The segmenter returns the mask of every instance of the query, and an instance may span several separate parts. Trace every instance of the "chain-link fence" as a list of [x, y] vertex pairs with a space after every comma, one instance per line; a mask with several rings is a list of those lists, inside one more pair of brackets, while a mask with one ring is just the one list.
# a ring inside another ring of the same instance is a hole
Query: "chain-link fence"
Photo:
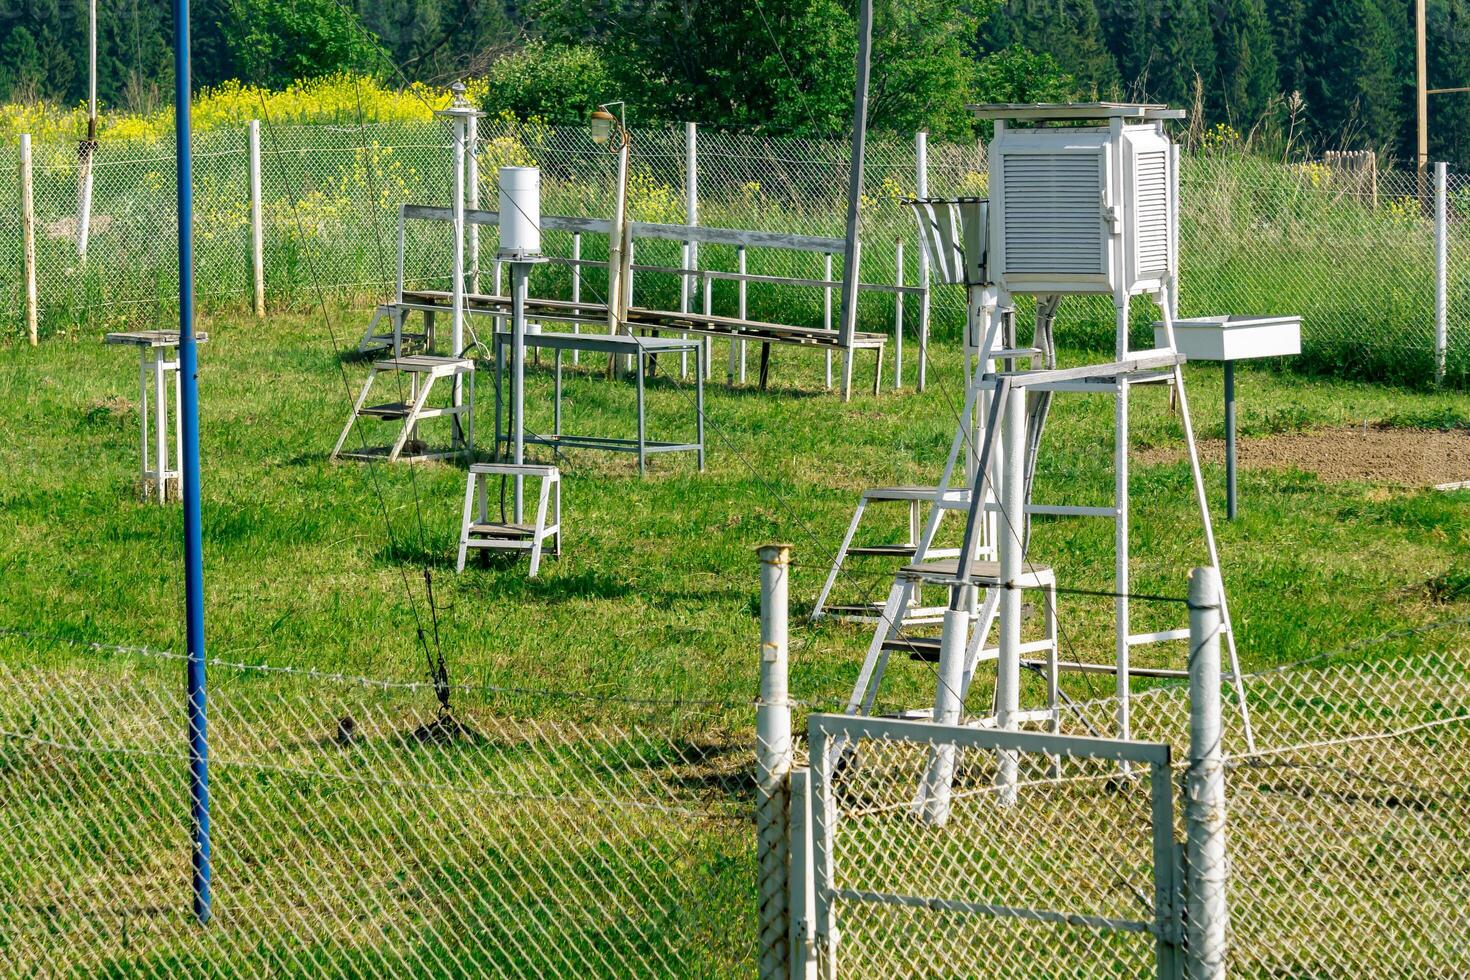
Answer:
[[[1460, 620], [1412, 634], [1382, 638], [1312, 661], [1243, 678], [1256, 749], [1247, 751], [1238, 701], [1225, 686], [1228, 969], [1233, 977], [1460, 977], [1470, 972], [1470, 855], [1470, 622]], [[1157, 935], [1144, 927], [1157, 917], [1159, 852], [1153, 846], [1155, 776], [1146, 768], [1063, 755], [1023, 754], [1015, 764], [1014, 798], [999, 783], [1005, 753], [979, 748], [952, 748], [953, 779], [942, 822], [933, 818], [931, 773], [948, 737], [873, 735], [841, 739], [852, 725], [825, 717], [832, 798], [833, 949], [841, 975], [1147, 976], [1155, 973]], [[1190, 733], [1189, 689], [1181, 682], [1161, 682], [1132, 699], [1134, 737], [1173, 746], [1175, 794], [1183, 803]], [[1101, 700], [1063, 705], [1063, 734], [1107, 734], [1116, 703]]]
[[[568, 693], [392, 682], [218, 662], [211, 667], [209, 715], [213, 920], [201, 926], [192, 913], [189, 753], [178, 655], [104, 647], [70, 652], [15, 637], [0, 662], [0, 945], [7, 974], [71, 973], [283, 975], [747, 976], [760, 955], [765, 890], [752, 819], [760, 770], [751, 703], [625, 700]], [[1133, 698], [1135, 735], [1173, 748], [1172, 806], [1161, 809], [1159, 757], [1144, 744], [1125, 777], [1116, 758], [1036, 749], [1017, 758], [1010, 791], [995, 781], [1008, 753], [985, 747], [982, 727], [949, 757], [943, 809], [934, 804], [936, 752], [948, 738], [855, 731], [865, 721], [818, 714], [824, 739], [807, 743], [807, 705], [798, 704], [796, 764], [829, 759], [834, 948], [841, 975], [1145, 976], [1178, 947], [1178, 907], [1178, 858], [1159, 838], [1181, 840], [1190, 707], [1184, 686], [1165, 681]], [[1229, 966], [1233, 976], [1461, 976], [1470, 970], [1470, 623], [1464, 621], [1244, 678], [1257, 749], [1245, 752], [1236, 702], [1225, 688]], [[1104, 700], [1063, 708], [1062, 734], [1093, 735], [1114, 708]]]
[[433, 687], [213, 665], [208, 699], [214, 917], [201, 926], [191, 912], [191, 822], [185, 697], [178, 660], [103, 653], [90, 663], [73, 658], [52, 668], [7, 661], [0, 669], [0, 963], [0, 974], [310, 976], [743, 976], [754, 958], [755, 920], [749, 705], [647, 704], [538, 693], [463, 688], [452, 691], [453, 716], [441, 714]]
[[[1413, 384], [1432, 382], [1436, 371], [1436, 276], [1433, 183], [1410, 174], [1309, 163], [1292, 165], [1232, 152], [1202, 150], [1184, 155], [1181, 179], [1181, 315], [1299, 313], [1304, 317], [1304, 351], [1297, 363], [1308, 370]], [[315, 302], [318, 288], [366, 302], [388, 295], [394, 280], [395, 211], [400, 203], [445, 203], [449, 196], [449, 133], [439, 123], [277, 127], [266, 120], [262, 128], [263, 273], [273, 306]], [[42, 333], [88, 330], [123, 320], [156, 320], [177, 292], [173, 147], [104, 142], [96, 155], [91, 244], [86, 264], [76, 259], [77, 156], [74, 144], [36, 144], [34, 181], [37, 266]], [[694, 143], [694, 209], [700, 224], [841, 237], [845, 220], [848, 148], [844, 141], [770, 137], [744, 132], [699, 130]], [[252, 281], [248, 142], [244, 128], [199, 135], [195, 151], [196, 291], [206, 309], [248, 305]], [[484, 119], [480, 129], [478, 195], [484, 207], [495, 208], [495, 171], [507, 163], [542, 167], [543, 212], [605, 217], [611, 206], [616, 161], [582, 128]], [[863, 281], [917, 284], [920, 260], [911, 217], [899, 202], [921, 190], [917, 141], [877, 137], [868, 148], [861, 226]], [[637, 220], [683, 223], [690, 213], [690, 144], [684, 128], [636, 129], [630, 178], [630, 210]], [[1448, 255], [1443, 376], [1454, 386], [1470, 380], [1470, 264], [1464, 260], [1470, 217], [1470, 176], [1451, 174], [1448, 183]], [[19, 172], [13, 145], [0, 150], [0, 282], [0, 316], [12, 335], [24, 326]], [[927, 146], [926, 191], [933, 196], [984, 194], [988, 175], [982, 146], [934, 143]], [[822, 316], [820, 299], [776, 284], [750, 283], [747, 297], [752, 317], [817, 326]], [[407, 278], [423, 286], [447, 281], [447, 230], [427, 227], [408, 242]], [[1063, 340], [1082, 346], [1110, 346], [1113, 314], [1105, 305], [1081, 300], [1063, 320]], [[751, 273], [820, 279], [824, 273], [819, 255], [775, 251], [752, 259]], [[956, 336], [964, 314], [960, 288], [940, 286], [932, 294], [932, 320], [937, 336]], [[866, 294], [859, 310], [863, 329], [892, 331], [895, 297]], [[677, 278], [649, 275], [638, 279], [640, 302], [678, 308]], [[639, 242], [639, 263], [680, 266], [680, 242]], [[569, 268], [538, 268], [532, 289], [570, 291]], [[698, 256], [702, 267], [734, 271], [734, 249], [707, 245]], [[736, 283], [715, 283], [716, 310], [734, 310]], [[584, 259], [606, 258], [605, 243], [595, 236], [582, 243]], [[1149, 339], [1153, 311], [1138, 303], [1139, 340]], [[589, 268], [582, 287], [594, 301], [605, 286]], [[903, 311], [906, 332], [918, 331], [919, 303]], [[571, 243], [552, 235], [546, 248], [569, 255]], [[493, 251], [493, 231], [484, 231], [482, 251]]]

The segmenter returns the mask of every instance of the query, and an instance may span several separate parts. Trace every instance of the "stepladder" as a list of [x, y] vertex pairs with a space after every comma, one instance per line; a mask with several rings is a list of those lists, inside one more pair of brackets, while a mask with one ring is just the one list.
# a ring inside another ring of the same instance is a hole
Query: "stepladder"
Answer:
[[395, 358], [403, 355], [406, 343], [414, 345], [423, 353], [433, 353], [435, 346], [435, 334], [434, 311], [428, 310], [423, 311], [424, 325], [422, 332], [415, 333], [405, 331], [405, 323], [412, 309], [401, 303], [389, 303], [376, 306], [358, 346], [359, 353], [390, 353]]
[[[421, 354], [395, 357], [375, 362], [331, 454], [331, 459], [406, 461], [410, 462], [468, 456], [473, 446], [474, 361], [470, 359]], [[343, 450], [352, 432], [364, 420], [402, 423], [391, 444], [369, 445], [365, 436], [357, 449]], [[395, 398], [390, 401], [369, 405], [369, 398], [379, 377], [390, 374], [396, 382]], [[427, 442], [420, 430], [422, 423], [436, 419], [447, 420], [449, 428], [444, 442], [436, 446]], [[450, 396], [445, 403], [435, 404], [430, 400], [437, 383], [446, 380], [450, 382]]]
[[[551, 541], [552, 555], [561, 556], [561, 479], [558, 467], [547, 465], [500, 463], [475, 463], [470, 466], [466, 487], [456, 567], [456, 572], [463, 572], [469, 549], [512, 551], [528, 551], [530, 558], [528, 577], [536, 578], [547, 541]], [[528, 479], [539, 481], [533, 521], [525, 521], [522, 484]], [[492, 516], [489, 484], [494, 476], [501, 479], [498, 514]], [[509, 481], [516, 485], [509, 511], [506, 506], [506, 485]]]
[[[134, 346], [140, 353], [139, 387], [140, 447], [141, 464], [138, 490], [140, 499], [162, 503], [181, 499], [182, 489], [179, 465], [182, 455], [182, 429], [180, 422], [181, 381], [177, 349], [180, 341], [177, 329], [108, 333], [104, 340], [109, 345]], [[207, 342], [207, 334], [195, 333], [196, 343]]]
[[[924, 534], [925, 504], [941, 513], [949, 509], [965, 509], [968, 505], [968, 491], [966, 487], [911, 486], [874, 487], [863, 491], [810, 616], [812, 622], [829, 617], [849, 622], [877, 623], [884, 607], [882, 602], [829, 602], [848, 557], [864, 557], [912, 560], [919, 557]], [[901, 541], [855, 542], [865, 515], [873, 504], [899, 504], [906, 513], [906, 527]], [[902, 612], [904, 621], [911, 624], [939, 622], [943, 607], [925, 608], [917, 588], [911, 596], [912, 602]], [[926, 557], [937, 558], [955, 557], [955, 549], [925, 548]]]

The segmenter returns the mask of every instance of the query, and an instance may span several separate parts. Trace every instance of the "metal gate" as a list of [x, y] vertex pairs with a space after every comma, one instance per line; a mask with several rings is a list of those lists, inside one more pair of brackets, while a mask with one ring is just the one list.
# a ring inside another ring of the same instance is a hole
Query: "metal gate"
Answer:
[[[1170, 747], [1160, 744], [823, 714], [809, 716], [810, 777], [793, 781], [794, 828], [810, 815], [809, 855], [805, 829], [793, 835], [794, 943], [799, 976], [810, 971], [800, 960], [811, 958], [823, 976], [911, 976], [1059, 977], [1064, 976], [1182, 976], [1181, 847], [1176, 843]], [[951, 774], [938, 801], [932, 774]]]

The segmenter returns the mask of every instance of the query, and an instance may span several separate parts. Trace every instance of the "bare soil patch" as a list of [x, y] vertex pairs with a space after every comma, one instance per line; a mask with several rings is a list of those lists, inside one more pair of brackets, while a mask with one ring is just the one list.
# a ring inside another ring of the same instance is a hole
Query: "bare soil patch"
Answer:
[[[1425, 487], [1470, 480], [1470, 429], [1432, 430], [1379, 427], [1348, 427], [1240, 438], [1237, 442], [1237, 462], [1242, 469], [1288, 469], [1312, 472], [1328, 482], [1360, 481], [1411, 487]], [[1170, 445], [1139, 451], [1134, 457], [1142, 464], [1171, 463], [1185, 458], [1182, 446]], [[1224, 440], [1211, 439], [1200, 441], [1201, 459], [1224, 465]]]

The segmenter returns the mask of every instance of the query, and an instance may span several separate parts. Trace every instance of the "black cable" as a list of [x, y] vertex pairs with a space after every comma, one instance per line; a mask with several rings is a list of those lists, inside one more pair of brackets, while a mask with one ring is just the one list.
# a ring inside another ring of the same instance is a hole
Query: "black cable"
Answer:
[[[328, 333], [347, 405], [352, 406], [355, 402], [342, 355], [342, 348], [326, 304], [325, 296], [312, 249], [303, 249], [306, 266], [312, 281], [312, 287]], [[377, 499], [391, 553], [398, 554], [399, 549], [376, 464], [377, 460], [369, 458], [369, 482]], [[405, 593], [415, 622], [416, 632], [426, 660], [432, 664], [432, 656], [427, 644], [418, 602], [409, 583], [407, 568], [399, 567]], [[303, 241], [308, 240], [296, 201], [296, 191], [284, 166], [278, 162], [278, 167], [290, 201], [293, 220]], [[261, 90], [259, 97], [263, 120], [272, 140], [276, 140], [275, 127]], [[369, 447], [359, 419], [353, 419], [352, 426], [364, 451]]]

